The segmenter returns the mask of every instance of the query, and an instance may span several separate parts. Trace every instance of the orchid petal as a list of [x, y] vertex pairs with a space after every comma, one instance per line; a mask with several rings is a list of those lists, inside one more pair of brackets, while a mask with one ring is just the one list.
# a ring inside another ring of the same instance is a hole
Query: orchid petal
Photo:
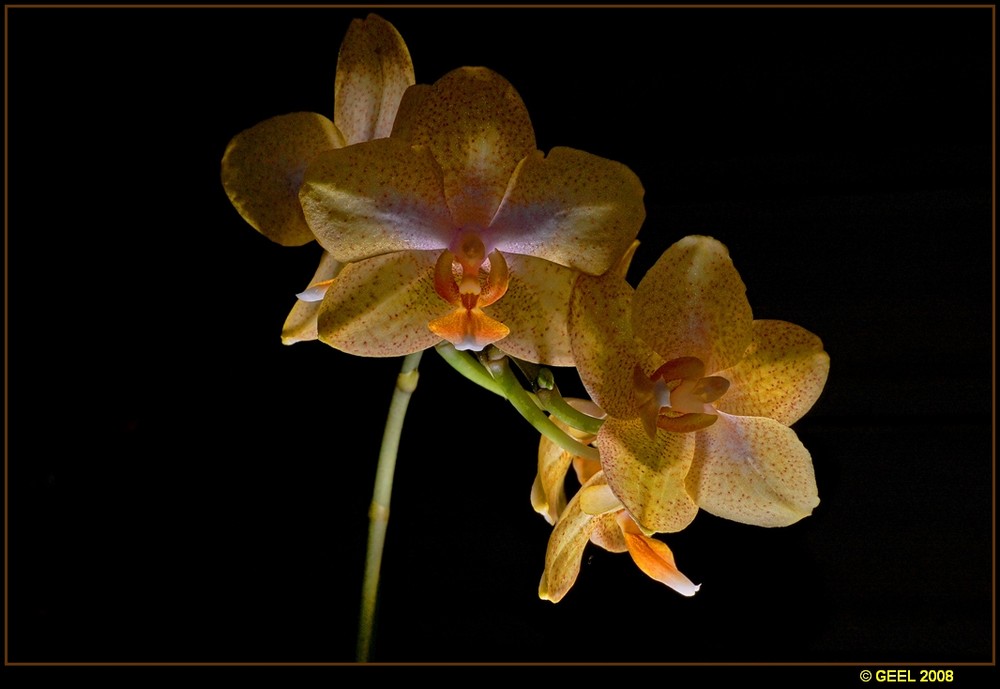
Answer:
[[[300, 296], [287, 317], [283, 327], [281, 336], [283, 344], [290, 345], [297, 342], [314, 340], [318, 339], [317, 321], [322, 299], [303, 300]], [[323, 252], [319, 265], [306, 291], [316, 291], [314, 285], [327, 285], [322, 290], [324, 296], [334, 278], [340, 271], [343, 265], [331, 257], [328, 252]]]
[[[581, 485], [585, 483], [599, 471], [602, 471], [600, 461], [577, 456], [573, 458], [573, 468], [578, 480]], [[596, 436], [590, 436], [589, 442], [592, 442]]]
[[634, 382], [634, 373], [637, 366], [641, 367], [631, 323], [631, 303], [633, 290], [624, 279], [610, 273], [600, 277], [581, 275], [577, 281], [572, 294], [569, 321], [569, 330], [572, 353], [584, 387], [595, 402], [610, 415], [623, 419], [636, 417], [640, 401], [637, 397]]
[[592, 526], [592, 531], [590, 537], [590, 542], [609, 552], [616, 553], [622, 553], [628, 550], [624, 535], [618, 524], [618, 515], [624, 515], [631, 520], [623, 508], [617, 512], [609, 512], [595, 517]]
[[608, 513], [614, 511], [622, 510], [623, 506], [621, 502], [607, 484], [602, 485], [594, 485], [583, 488], [579, 491], [580, 503], [580, 508], [588, 514], [596, 516]]
[[538, 469], [531, 493], [531, 503], [535, 511], [543, 516], [549, 524], [555, 524], [566, 505], [564, 482], [567, 471], [572, 461], [572, 455], [542, 435], [538, 455]]
[[554, 148], [546, 157], [537, 150], [522, 160], [515, 171], [508, 190], [487, 232], [497, 248], [504, 252], [537, 256], [594, 275], [602, 274], [611, 268], [630, 246], [644, 219], [643, 188], [637, 176], [628, 168], [620, 163], [570, 148]]
[[666, 544], [643, 534], [628, 515], [623, 512], [618, 515], [617, 520], [623, 534], [629, 552], [633, 560], [642, 571], [655, 580], [666, 585], [685, 596], [691, 597], [700, 589], [700, 585], [696, 585], [677, 569], [672, 552]]
[[635, 333], [667, 361], [683, 357], [695, 357], [704, 362], [707, 372], [713, 373], [734, 365], [742, 358], [751, 340], [752, 313], [745, 295], [745, 287], [730, 258], [727, 249], [716, 240], [707, 237], [691, 236], [680, 240], [668, 249], [641, 280], [633, 300], [633, 326]]
[[[587, 461], [576, 457], [568, 451], [560, 447], [546, 436], [542, 435], [539, 443], [537, 476], [532, 491], [532, 504], [536, 512], [543, 515], [550, 524], [555, 524], [566, 504], [565, 479], [570, 466], [577, 459], [583, 462]], [[556, 417], [549, 418], [559, 428], [584, 445], [590, 444], [594, 439], [594, 435], [573, 428]], [[567, 402], [575, 407], [586, 406], [589, 400], [566, 399]]]
[[[545, 560], [545, 568], [539, 586], [539, 598], [555, 603], [562, 599], [574, 584], [579, 572], [583, 552], [593, 531], [602, 517], [595, 517], [581, 511], [579, 493], [566, 505], [549, 539]], [[598, 473], [580, 489], [606, 484], [603, 473]]]
[[547, 261], [529, 256], [506, 255], [509, 272], [509, 280], [506, 294], [496, 302], [484, 308], [484, 312], [510, 327], [510, 335], [496, 344], [505, 353], [531, 362], [554, 366], [570, 366], [574, 363], [568, 333], [568, 312], [573, 283], [578, 275], [575, 271]]
[[344, 135], [347, 145], [389, 136], [403, 93], [415, 80], [413, 65], [405, 43], [393, 25], [373, 13], [363, 20], [353, 19], [339, 50], [335, 83], [334, 120]]
[[602, 426], [595, 443], [599, 450], [607, 482], [632, 516], [643, 529], [653, 532], [676, 532], [686, 527], [695, 517], [698, 507], [688, 494], [684, 480], [689, 470], [694, 453], [695, 435], [663, 432], [657, 432], [654, 438], [649, 438], [640, 419], [622, 420], [609, 416]]
[[528, 113], [519, 95], [507, 80], [489, 69], [466, 67], [449, 72], [428, 89], [420, 89], [415, 94], [418, 104], [406, 103], [393, 132], [394, 136], [404, 136], [412, 145], [427, 145], [443, 170], [445, 195], [456, 226], [488, 227], [501, 201], [518, 162], [536, 149], [534, 134]]
[[403, 142], [390, 138], [376, 140], [329, 152], [316, 158], [307, 170], [300, 194], [300, 198], [305, 217], [320, 244], [339, 261], [352, 262], [395, 251], [446, 249], [451, 241], [454, 231], [442, 191], [441, 171], [427, 149], [414, 149]]
[[441, 300], [434, 291], [432, 271], [437, 258], [437, 252], [403, 251], [376, 257], [345, 266], [332, 284], [321, 306], [318, 321], [318, 332], [321, 340], [342, 351], [361, 356], [401, 356], [428, 348], [438, 343], [441, 338], [430, 331], [427, 323], [452, 311], [453, 307]]
[[392, 138], [411, 143], [415, 126], [424, 102], [433, 91], [433, 87], [426, 84], [415, 84], [407, 89], [404, 93], [398, 109], [391, 133]]
[[299, 201], [298, 192], [308, 163], [319, 154], [342, 147], [345, 143], [342, 134], [330, 120], [316, 113], [300, 112], [268, 119], [238, 134], [228, 144], [222, 160], [222, 183], [233, 205], [250, 225], [274, 242], [287, 246], [297, 246], [307, 243], [315, 238], [304, 217]]
[[732, 383], [729, 391], [716, 402], [717, 409], [733, 415], [767, 417], [789, 426], [799, 419], [812, 407], [824, 388], [829, 370], [830, 360], [820, 339], [808, 331], [796, 325], [782, 321], [756, 320], [753, 324], [753, 340], [744, 360], [720, 374]]
[[688, 488], [698, 505], [716, 516], [747, 524], [773, 527], [789, 525], [810, 514], [819, 502], [810, 454], [791, 429], [772, 419], [760, 417], [736, 416], [720, 413], [717, 423], [697, 434], [697, 444], [687, 483]]

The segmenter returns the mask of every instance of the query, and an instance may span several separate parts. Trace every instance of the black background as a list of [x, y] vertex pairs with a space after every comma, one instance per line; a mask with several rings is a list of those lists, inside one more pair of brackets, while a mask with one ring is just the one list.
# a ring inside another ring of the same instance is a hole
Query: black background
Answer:
[[[992, 86], [993, 9], [383, 9], [408, 43], [420, 83], [463, 65], [487, 65], [514, 83], [532, 115], [540, 150], [568, 145], [626, 163], [644, 181], [647, 210], [633, 281], [672, 243], [686, 234], [710, 234], [729, 246], [757, 317], [794, 321], [821, 336], [833, 362], [825, 394], [795, 429], [813, 456], [822, 503], [811, 517], [783, 530], [756, 529], [701, 514], [685, 532], [665, 537], [681, 567], [703, 590], [688, 600], [643, 576], [627, 557], [589, 547], [574, 590], [557, 606], [536, 598], [550, 528], [529, 506], [538, 435], [505, 403], [459, 377], [432, 352], [426, 354], [402, 439], [383, 574], [375, 660], [386, 662], [990, 663], [994, 659]], [[254, 232], [231, 207], [219, 180], [219, 161], [231, 136], [270, 116], [301, 110], [331, 114], [337, 49], [350, 21], [366, 9], [16, 9], [8, 9], [8, 660], [15, 662], [352, 662], [374, 464], [398, 360], [355, 359], [316, 342], [284, 347], [278, 337], [285, 315], [316, 266], [318, 247], [282, 248]], [[579, 390], [572, 369], [556, 376], [565, 391]]]

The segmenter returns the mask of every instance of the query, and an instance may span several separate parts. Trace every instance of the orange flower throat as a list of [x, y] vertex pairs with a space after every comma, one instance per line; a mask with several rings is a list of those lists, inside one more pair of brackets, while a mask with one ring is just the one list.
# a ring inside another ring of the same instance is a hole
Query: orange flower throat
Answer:
[[640, 400], [640, 414], [648, 434], [652, 437], [657, 427], [674, 432], [689, 432], [706, 428], [716, 421], [717, 413], [712, 403], [719, 399], [729, 388], [730, 382], [724, 378], [717, 376], [704, 377], [705, 365], [699, 358], [683, 357], [666, 362], [647, 378], [637, 366], [635, 373], [635, 384]]
[[509, 275], [506, 262], [499, 250], [494, 250], [487, 256], [484, 243], [475, 231], [463, 230], [448, 249], [442, 252], [435, 266], [434, 283], [437, 294], [448, 303], [457, 307], [452, 313], [428, 322], [431, 331], [452, 343], [459, 350], [479, 350], [509, 334], [509, 327], [485, 314], [481, 309], [500, 299], [508, 289]]

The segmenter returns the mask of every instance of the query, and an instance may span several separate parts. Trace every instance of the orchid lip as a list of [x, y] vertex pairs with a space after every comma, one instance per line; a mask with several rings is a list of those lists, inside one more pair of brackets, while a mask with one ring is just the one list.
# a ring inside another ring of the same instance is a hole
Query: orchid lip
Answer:
[[506, 336], [510, 331], [504, 324], [484, 314], [481, 309], [497, 301], [506, 293], [509, 282], [509, 271], [506, 261], [500, 252], [495, 249], [488, 255], [479, 234], [470, 230], [463, 230], [456, 237], [448, 249], [443, 250], [436, 263], [434, 271], [435, 292], [446, 302], [457, 308], [449, 315], [431, 321], [427, 327], [462, 350], [478, 350]]

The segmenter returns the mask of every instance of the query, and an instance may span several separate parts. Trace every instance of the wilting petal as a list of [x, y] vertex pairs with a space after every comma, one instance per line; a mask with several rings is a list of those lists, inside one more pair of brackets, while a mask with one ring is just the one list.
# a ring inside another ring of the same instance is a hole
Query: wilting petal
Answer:
[[[539, 586], [539, 598], [555, 603], [562, 599], [575, 582], [579, 572], [583, 552], [597, 523], [603, 517], [595, 517], [582, 511], [579, 504], [578, 493], [568, 504], [562, 513], [550, 537], [546, 553], [545, 568]], [[604, 474], [598, 473], [581, 489], [605, 484]]]
[[572, 270], [538, 258], [507, 254], [506, 259], [509, 270], [509, 281], [506, 294], [496, 302], [484, 308], [484, 312], [508, 326], [511, 332], [507, 337], [495, 344], [503, 351], [520, 359], [552, 366], [572, 366], [573, 360], [568, 331], [568, 312], [572, 285], [578, 274]]
[[686, 527], [695, 518], [698, 507], [688, 494], [684, 480], [689, 470], [694, 452], [695, 434], [682, 434], [659, 431], [650, 439], [639, 419], [622, 420], [609, 416], [602, 426], [595, 443], [599, 450], [607, 482], [632, 516], [644, 529], [653, 532], [676, 532]]
[[791, 425], [800, 418], [812, 407], [824, 388], [829, 370], [830, 359], [819, 338], [799, 326], [782, 321], [756, 320], [753, 324], [753, 340], [744, 360], [720, 374], [731, 382], [731, 388], [715, 403], [718, 409], [730, 414], [745, 416], [762, 416], [774, 419], [785, 425]]
[[353, 19], [341, 45], [338, 58], [335, 85], [334, 119], [349, 144], [389, 136], [400, 101], [406, 89], [415, 82], [413, 66], [405, 43], [393, 25], [376, 15], [370, 14], [365, 20]]
[[432, 273], [438, 252], [403, 251], [376, 257], [347, 265], [333, 282], [322, 304], [318, 319], [318, 329], [321, 341], [348, 353], [363, 356], [400, 356], [425, 349], [438, 343], [441, 338], [428, 330], [428, 322], [449, 312], [454, 308], [438, 297], [434, 290]]
[[599, 277], [581, 275], [577, 281], [572, 294], [569, 321], [569, 329], [572, 354], [584, 387], [596, 403], [610, 415], [624, 419], [636, 416], [639, 404], [634, 383], [634, 373], [637, 366], [641, 367], [631, 323], [631, 302], [633, 290], [616, 272]]
[[[569, 468], [574, 459], [574, 455], [559, 446], [543, 434], [539, 442], [537, 475], [532, 489], [531, 500], [535, 511], [543, 515], [550, 524], [555, 524], [566, 504], [565, 487], [565, 479]], [[556, 417], [550, 417], [551, 421], [558, 427], [585, 445], [593, 442], [593, 435], [571, 427]], [[587, 400], [566, 399], [568, 403], [577, 408], [583, 407], [585, 411], [591, 411], [592, 404]]]
[[395, 251], [445, 249], [450, 244], [454, 231], [442, 191], [441, 171], [427, 149], [413, 149], [404, 142], [391, 138], [376, 140], [329, 152], [316, 158], [305, 173], [300, 198], [306, 220], [321, 245], [341, 262], [352, 262]]
[[770, 418], [736, 416], [720, 413], [718, 421], [710, 427], [696, 434], [697, 444], [687, 483], [688, 489], [699, 506], [714, 515], [742, 523], [772, 527], [789, 525], [810, 514], [819, 503], [811, 456], [791, 429]]
[[661, 541], [644, 535], [626, 513], [622, 512], [617, 517], [617, 521], [625, 540], [627, 548], [633, 560], [642, 571], [655, 580], [666, 585], [685, 596], [693, 596], [699, 589], [701, 585], [696, 585], [677, 569], [672, 553], [667, 545]]
[[590, 537], [590, 542], [607, 551], [614, 553], [626, 552], [628, 548], [624, 536], [617, 519], [619, 514], [626, 515], [626, 518], [631, 519], [623, 509], [616, 512], [610, 512], [595, 517], [592, 526], [592, 531]]
[[711, 374], [734, 365], [742, 358], [751, 340], [752, 313], [745, 294], [745, 287], [730, 258], [727, 249], [719, 242], [709, 237], [691, 236], [681, 240], [668, 249], [641, 280], [633, 299], [633, 325], [635, 333], [667, 361], [683, 357], [696, 357], [705, 363], [707, 373]]
[[643, 187], [634, 173], [620, 163], [569, 148], [554, 148], [546, 157], [536, 151], [521, 161], [487, 234], [497, 248], [504, 252], [536, 256], [595, 276], [608, 271], [630, 246], [644, 220]]
[[[289, 345], [298, 342], [318, 339], [317, 324], [317, 318], [323, 297], [319, 299], [298, 299], [286, 319], [281, 334], [283, 344]], [[330, 281], [339, 273], [343, 265], [331, 257], [328, 252], [324, 251], [319, 265], [306, 291], [320, 291], [313, 286], [322, 285]], [[323, 288], [324, 295], [329, 286]]]
[[344, 146], [343, 136], [330, 120], [318, 114], [302, 112], [271, 118], [243, 131], [230, 141], [222, 159], [222, 182], [233, 205], [248, 223], [271, 240], [286, 246], [301, 246], [315, 238], [303, 215], [298, 193], [308, 163], [318, 154]]
[[536, 149], [533, 129], [526, 109], [520, 97], [508, 81], [487, 68], [464, 67], [447, 73], [429, 89], [420, 89], [417, 108], [406, 103], [393, 134], [405, 137], [411, 144], [428, 146], [443, 170], [445, 195], [457, 226], [488, 227], [502, 199], [515, 168], [521, 159]]

